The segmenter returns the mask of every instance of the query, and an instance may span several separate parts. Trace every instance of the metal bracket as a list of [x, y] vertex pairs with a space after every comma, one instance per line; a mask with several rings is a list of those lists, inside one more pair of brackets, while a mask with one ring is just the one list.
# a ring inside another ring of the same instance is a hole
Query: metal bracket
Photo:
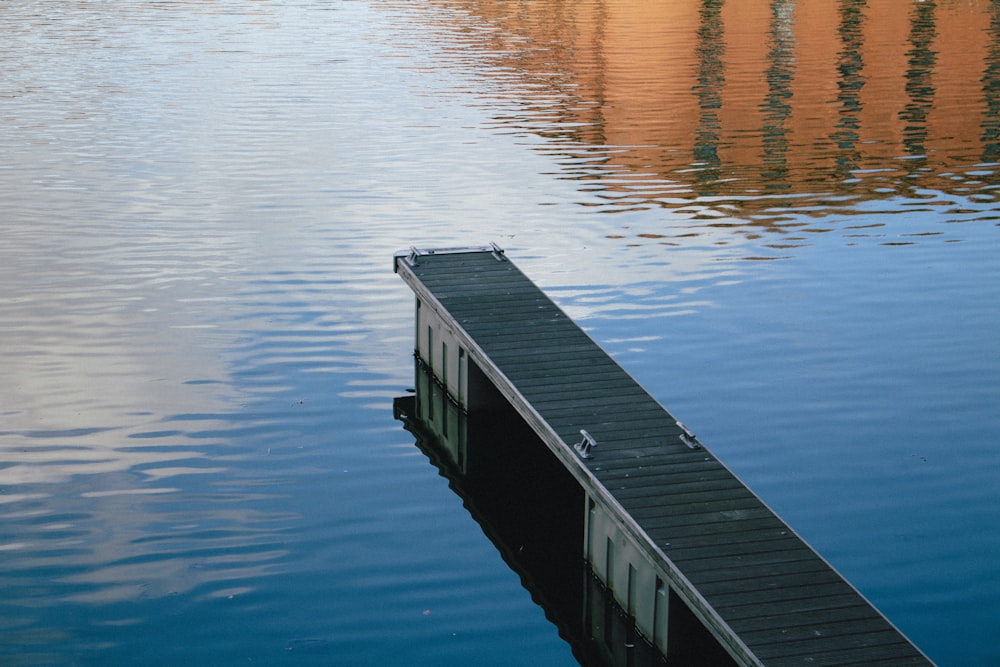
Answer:
[[495, 242], [491, 242], [492, 252], [493, 257], [499, 261], [506, 261], [505, 253], [504, 249], [500, 248]]
[[692, 449], [700, 449], [702, 445], [695, 434], [684, 424], [680, 421], [676, 421], [677, 426], [683, 431], [679, 436], [679, 439], [688, 447]]
[[574, 445], [574, 448], [580, 457], [584, 459], [592, 458], [591, 449], [597, 446], [596, 440], [585, 430], [581, 429], [582, 440]]
[[416, 266], [418, 257], [422, 254], [421, 251], [414, 246], [410, 246], [410, 254], [404, 259], [411, 267]]

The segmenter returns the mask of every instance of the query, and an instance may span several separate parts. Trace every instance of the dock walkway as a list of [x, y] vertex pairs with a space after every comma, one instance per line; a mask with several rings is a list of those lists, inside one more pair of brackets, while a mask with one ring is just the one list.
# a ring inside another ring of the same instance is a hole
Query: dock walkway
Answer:
[[498, 247], [404, 252], [395, 256], [395, 270], [417, 295], [417, 352], [461, 405], [475, 405], [475, 384], [469, 377], [481, 372], [514, 407], [579, 482], [587, 495], [584, 556], [647, 638], [670, 656], [666, 630], [667, 588], [675, 592], [740, 665], [928, 665], [932, 662], [772, 511], [508, 259]]

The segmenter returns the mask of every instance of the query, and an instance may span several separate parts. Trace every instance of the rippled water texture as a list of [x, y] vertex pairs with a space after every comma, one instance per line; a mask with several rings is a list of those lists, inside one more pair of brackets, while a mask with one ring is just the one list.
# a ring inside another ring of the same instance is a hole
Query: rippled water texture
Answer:
[[374, 0], [275, 2], [81, 2], [9, 0], [0, 5], [0, 610], [0, 664], [575, 664], [574, 655], [392, 413], [392, 400], [412, 386], [412, 296], [391, 271], [391, 254], [401, 248], [497, 243], [772, 507], [940, 665], [1000, 665], [996, 637], [1000, 615], [1000, 426], [999, 263], [1000, 17], [990, 2], [721, 2], [404, 2]]

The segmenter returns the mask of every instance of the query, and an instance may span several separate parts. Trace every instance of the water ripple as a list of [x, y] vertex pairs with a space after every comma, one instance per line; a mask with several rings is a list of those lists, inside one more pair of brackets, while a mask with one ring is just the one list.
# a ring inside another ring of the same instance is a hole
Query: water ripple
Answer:
[[989, 3], [888, 3], [561, 3], [304, 1], [289, 3], [6, 0], [1, 14], [0, 169], [0, 347], [5, 375], [0, 397], [0, 617], [3, 664], [124, 664], [338, 662], [345, 664], [573, 664], [574, 658], [460, 503], [392, 418], [391, 400], [412, 384], [412, 295], [391, 271], [391, 255], [402, 247], [500, 244], [589, 331], [862, 585], [944, 660], [991, 644], [995, 538], [995, 455], [997, 187], [997, 24]]

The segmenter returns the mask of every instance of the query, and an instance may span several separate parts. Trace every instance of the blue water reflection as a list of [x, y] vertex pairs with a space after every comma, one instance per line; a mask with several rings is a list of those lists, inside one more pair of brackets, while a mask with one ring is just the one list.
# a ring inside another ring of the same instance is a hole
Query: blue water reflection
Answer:
[[392, 400], [412, 383], [412, 296], [391, 272], [391, 253], [402, 248], [499, 243], [642, 382], [940, 664], [993, 664], [999, 576], [989, 555], [997, 549], [997, 327], [997, 17], [990, 3], [721, 3], [544, 2], [514, 10], [503, 3], [296, 2], [280, 4], [10, 0], [0, 13], [0, 156], [0, 357], [4, 371], [0, 400], [0, 663], [133, 664], [300, 662], [319, 664], [574, 664], [572, 653], [392, 415]]

